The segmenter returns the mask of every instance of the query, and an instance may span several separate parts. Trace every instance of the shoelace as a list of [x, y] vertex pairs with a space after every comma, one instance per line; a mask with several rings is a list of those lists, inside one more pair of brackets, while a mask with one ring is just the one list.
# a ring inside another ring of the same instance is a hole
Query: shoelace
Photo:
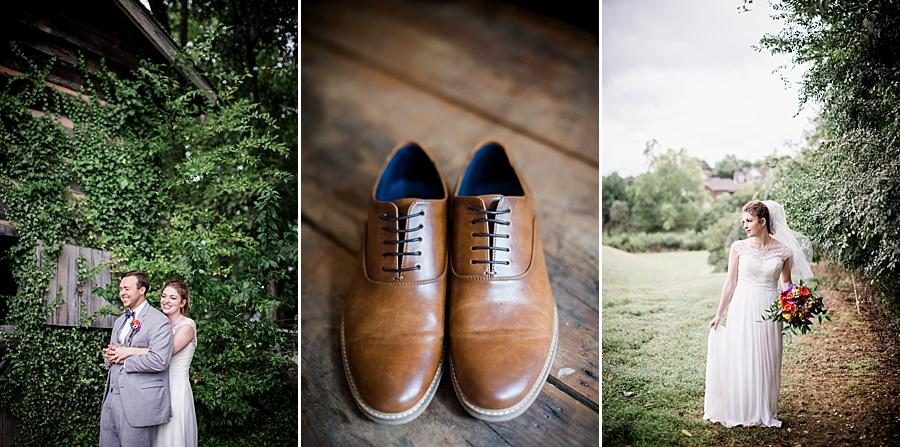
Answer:
[[[398, 240], [384, 240], [384, 244], [397, 246], [396, 251], [383, 253], [384, 257], [419, 256], [423, 253], [419, 251], [410, 252], [400, 251], [400, 245], [412, 242], [420, 242], [424, 239], [421, 237], [406, 239], [406, 234], [421, 230], [425, 227], [420, 223], [417, 227], [409, 229], [394, 229], [386, 226], [381, 228], [385, 231], [398, 234]], [[425, 216], [425, 211], [421, 211], [410, 215], [393, 217], [386, 213], [379, 214], [379, 219], [391, 222], [396, 222], [421, 216]], [[398, 273], [420, 270], [422, 265], [417, 264], [413, 267], [399, 268], [395, 268], [381, 267], [384, 272]]]
[[[493, 271], [493, 265], [510, 265], [510, 260], [500, 261], [493, 259], [493, 251], [499, 251], [508, 252], [511, 250], [507, 247], [502, 247], [494, 245], [494, 238], [501, 238], [510, 239], [509, 234], [496, 233], [496, 231], [485, 233], [472, 233], [472, 237], [488, 238], [488, 245], [484, 246], [474, 246], [469, 249], [474, 250], [488, 250], [491, 259], [487, 260], [471, 260], [471, 264], [487, 264], [491, 265], [491, 271]], [[472, 224], [483, 223], [492, 223], [496, 225], [510, 225], [510, 221], [497, 220], [496, 216], [510, 213], [512, 209], [494, 211], [481, 209], [472, 207], [467, 208], [473, 212], [485, 214], [487, 217], [478, 218], [471, 221]]]

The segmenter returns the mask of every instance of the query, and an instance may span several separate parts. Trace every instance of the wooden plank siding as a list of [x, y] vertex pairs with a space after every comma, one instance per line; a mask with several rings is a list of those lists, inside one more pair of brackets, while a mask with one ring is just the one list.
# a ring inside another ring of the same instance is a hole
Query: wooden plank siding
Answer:
[[[52, 305], [58, 296], [62, 300], [60, 304], [47, 320], [47, 325], [85, 327], [81, 320], [83, 310], [88, 315], [93, 315], [103, 307], [110, 307], [109, 303], [101, 297], [93, 293], [95, 289], [107, 286], [111, 279], [111, 273], [108, 267], [103, 268], [93, 277], [88, 276], [83, 282], [78, 282], [78, 258], [82, 256], [85, 260], [85, 272], [89, 271], [102, 263], [108, 262], [111, 256], [110, 252], [66, 244], [62, 247], [59, 257], [56, 262], [56, 272], [50, 281], [48, 292], [44, 302], [48, 305]], [[115, 318], [113, 314], [93, 319], [87, 327], [100, 328], [112, 328]], [[43, 247], [38, 245], [38, 263], [46, 262], [43, 256]]]
[[46, 78], [49, 83], [76, 92], [86, 81], [79, 66], [81, 61], [89, 71], [108, 70], [123, 78], [130, 77], [133, 70], [137, 68], [141, 59], [172, 68], [185, 79], [204, 91], [212, 102], [216, 95], [208, 81], [194, 67], [182, 64], [176, 58], [177, 46], [152, 19], [149, 12], [136, 0], [103, 0], [91, 3], [93, 7], [87, 9], [79, 2], [20, 2], [0, 7], [0, 64], [14, 71], [29, 72], [28, 64], [15, 54], [10, 45], [13, 41], [29, 60], [42, 67], [54, 60], [54, 66]]
[[0, 63], [19, 71], [27, 71], [22, 61], [11, 52], [9, 42], [17, 42], [20, 49], [31, 59], [39, 64], [44, 64], [54, 57], [57, 61], [47, 80], [75, 91], [85, 82], [78, 67], [79, 53], [90, 70], [97, 70], [104, 66], [121, 76], [127, 76], [132, 69], [137, 67], [138, 57], [146, 57], [158, 63], [167, 63], [144, 38], [139, 31], [130, 29], [130, 22], [112, 1], [106, 0], [98, 7], [86, 9], [77, 3], [48, 5], [37, 2], [17, 4], [14, 8], [4, 7], [4, 13], [0, 21], [3, 44], [0, 48]]
[[[599, 215], [597, 41], [503, 9], [491, 12], [470, 3], [336, 1], [304, 5], [301, 41], [301, 158], [301, 260], [301, 393], [302, 397], [301, 436], [317, 445], [597, 445], [599, 420]], [[551, 283], [559, 312], [560, 342], [550, 376], [535, 404], [519, 418], [503, 423], [487, 423], [468, 416], [460, 406], [449, 381], [444, 377], [433, 402], [421, 417], [408, 425], [385, 427], [370, 422], [357, 409], [346, 386], [339, 351], [339, 319], [359, 251], [367, 204], [384, 158], [396, 143], [412, 139], [431, 150], [452, 189], [472, 146], [487, 137], [505, 145], [534, 194]], [[562, 368], [571, 368], [575, 373], [559, 375]]]

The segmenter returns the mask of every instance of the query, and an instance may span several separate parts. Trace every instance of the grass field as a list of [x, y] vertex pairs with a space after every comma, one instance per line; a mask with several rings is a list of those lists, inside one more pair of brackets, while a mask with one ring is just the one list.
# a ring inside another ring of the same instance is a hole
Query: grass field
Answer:
[[[610, 445], [656, 446], [661, 445], [767, 445], [780, 437], [777, 430], [761, 428], [740, 428], [729, 430], [702, 420], [708, 320], [714, 315], [725, 273], [713, 273], [706, 261], [707, 253], [699, 251], [644, 254], [632, 254], [603, 246], [602, 356], [603, 362], [603, 440]], [[786, 344], [785, 356], [794, 346]]]
[[815, 267], [832, 322], [816, 326], [811, 334], [785, 339], [779, 413], [783, 428], [740, 427], [729, 429], [702, 420], [708, 322], [714, 315], [725, 273], [714, 273], [706, 262], [707, 252], [678, 252], [634, 254], [603, 246], [602, 256], [602, 431], [604, 444], [615, 446], [829, 446], [833, 445], [882, 446], [900, 445], [900, 366], [897, 337], [865, 300], [857, 311], [855, 289], [841, 270], [830, 267]]

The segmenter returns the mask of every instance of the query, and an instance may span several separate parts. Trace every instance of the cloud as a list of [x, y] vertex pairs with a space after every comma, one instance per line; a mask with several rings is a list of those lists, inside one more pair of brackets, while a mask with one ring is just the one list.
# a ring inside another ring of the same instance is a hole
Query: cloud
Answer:
[[692, 0], [683, 2], [605, 1], [603, 5], [603, 43], [601, 164], [604, 175], [616, 171], [624, 175], [633, 175], [647, 170], [642, 153], [646, 140], [657, 139], [663, 147], [687, 148], [689, 153], [713, 163], [731, 152], [744, 159], [758, 159], [775, 151], [785, 154], [789, 142], [800, 142], [814, 110], [805, 110], [794, 118], [798, 110], [796, 82], [802, 73], [798, 70], [783, 70], [782, 74], [794, 83], [787, 90], [780, 75], [772, 72], [779, 66], [790, 65], [788, 58], [757, 51], [752, 48], [765, 33], [778, 31], [780, 25], [769, 17], [769, 10], [758, 5], [749, 13], [737, 13], [741, 2]]

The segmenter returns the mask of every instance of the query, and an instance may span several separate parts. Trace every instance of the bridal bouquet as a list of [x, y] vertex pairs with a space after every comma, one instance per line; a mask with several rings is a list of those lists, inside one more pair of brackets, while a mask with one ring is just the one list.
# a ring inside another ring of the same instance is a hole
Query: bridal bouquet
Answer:
[[797, 284], [793, 284], [792, 288], [784, 290], [773, 302], [763, 319], [785, 323], [784, 332], [789, 331], [793, 334], [804, 334], [810, 331], [813, 317], [817, 317], [820, 324], [823, 319], [830, 321], [830, 315], [828, 315], [821, 296], [815, 293], [814, 289], [810, 289], [802, 280]]

